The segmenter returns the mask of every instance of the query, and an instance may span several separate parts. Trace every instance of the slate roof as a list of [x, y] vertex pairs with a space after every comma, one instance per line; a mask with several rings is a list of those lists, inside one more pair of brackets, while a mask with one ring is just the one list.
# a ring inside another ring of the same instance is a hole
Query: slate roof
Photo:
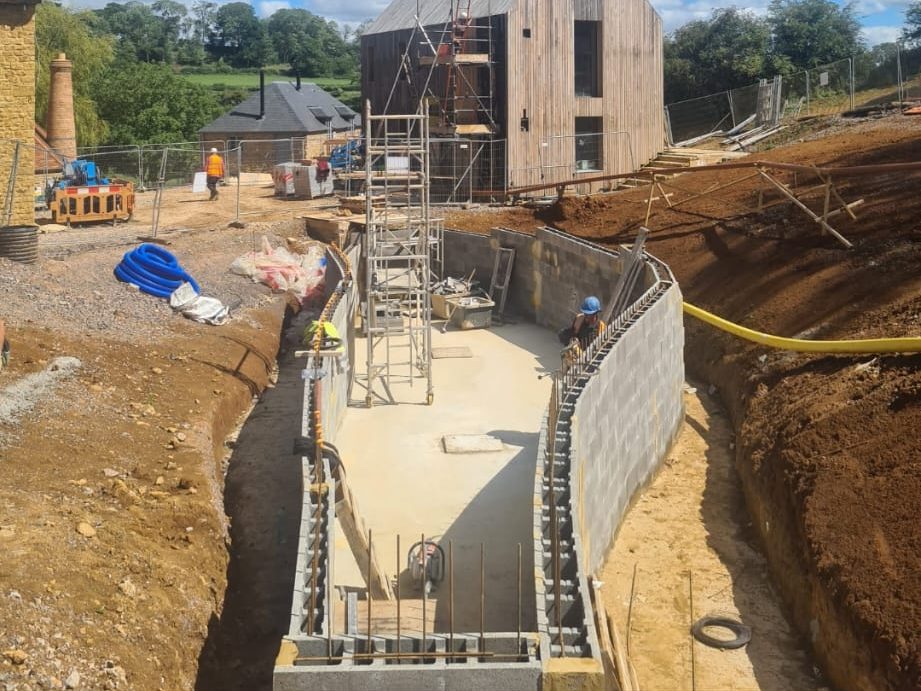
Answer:
[[265, 117], [259, 118], [260, 96], [258, 90], [239, 105], [199, 130], [200, 134], [219, 133], [238, 133], [242, 134], [299, 133], [307, 134], [325, 132], [330, 122], [334, 131], [347, 130], [359, 125], [358, 114], [315, 84], [304, 82], [299, 92], [293, 83], [277, 81], [265, 85]]
[[[418, 0], [393, 0], [390, 4], [369, 26], [363, 35], [376, 34], [414, 28]], [[450, 20], [451, 0], [419, 0], [419, 16], [423, 26], [443, 24]], [[471, 0], [470, 17], [474, 18], [506, 14], [516, 5], [516, 0]], [[461, 8], [466, 12], [466, 4]]]

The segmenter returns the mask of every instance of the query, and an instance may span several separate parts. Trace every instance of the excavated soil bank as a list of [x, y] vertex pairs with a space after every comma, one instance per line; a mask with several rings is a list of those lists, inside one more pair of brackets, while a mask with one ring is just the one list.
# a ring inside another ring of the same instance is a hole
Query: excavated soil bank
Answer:
[[0, 377], [1, 388], [45, 368], [55, 356], [77, 356], [83, 365], [16, 424], [0, 424], [0, 686], [18, 691], [63, 688], [66, 679], [88, 689], [192, 689], [199, 673], [199, 654], [220, 619], [228, 577], [228, 522], [224, 506], [224, 477], [228, 454], [225, 442], [259, 394], [271, 385], [282, 325], [288, 306], [283, 298], [270, 296], [265, 288], [226, 273], [232, 259], [253, 246], [251, 231], [225, 231], [176, 237], [169, 248], [187, 264], [209, 294], [241, 304], [232, 321], [221, 327], [198, 325], [174, 315], [161, 302], [120, 285], [110, 274], [123, 249], [105, 247], [28, 267], [0, 261], [3, 310], [12, 347], [11, 366]]
[[[921, 511], [916, 500], [921, 492], [918, 427], [921, 423], [921, 356], [860, 357], [800, 355], [751, 346], [687, 318], [688, 371], [717, 385], [737, 431], [736, 461], [750, 510], [793, 620], [812, 643], [817, 658], [835, 687], [849, 689], [921, 689]], [[656, 203], [647, 249], [671, 265], [687, 300], [741, 324], [780, 335], [830, 339], [920, 335], [921, 329], [921, 200], [916, 193], [918, 174], [891, 174], [835, 180], [845, 201], [866, 199], [855, 222], [839, 214], [832, 224], [856, 246], [848, 251], [788, 202], [753, 214], [758, 186], [753, 179], [670, 210]], [[495, 224], [525, 230], [547, 223], [582, 237], [613, 244], [632, 241], [645, 212], [646, 189], [587, 198], [566, 199], [546, 210], [507, 209], [450, 216], [447, 224], [480, 231]], [[829, 130], [761, 154], [757, 158], [831, 166], [860, 165], [921, 160], [921, 122], [900, 116], [851, 124], [832, 120]], [[728, 171], [675, 177], [672, 202], [752, 172]], [[815, 184], [816, 178], [779, 176], [802, 190]], [[821, 209], [822, 192], [807, 196], [813, 209]]]

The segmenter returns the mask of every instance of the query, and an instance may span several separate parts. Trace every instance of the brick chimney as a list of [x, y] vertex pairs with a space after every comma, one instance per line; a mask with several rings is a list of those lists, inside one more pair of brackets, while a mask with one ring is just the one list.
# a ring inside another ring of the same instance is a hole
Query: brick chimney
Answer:
[[49, 105], [47, 115], [47, 127], [48, 141], [51, 148], [68, 159], [74, 159], [77, 155], [77, 149], [74, 114], [72, 75], [73, 65], [71, 61], [67, 59], [64, 53], [60, 53], [57, 59], [51, 61], [49, 97]]

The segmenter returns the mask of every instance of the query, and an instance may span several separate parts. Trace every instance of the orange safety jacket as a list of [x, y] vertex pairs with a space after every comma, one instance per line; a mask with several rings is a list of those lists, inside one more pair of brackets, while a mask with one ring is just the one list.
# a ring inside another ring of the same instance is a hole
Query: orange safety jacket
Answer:
[[220, 155], [216, 154], [211, 154], [208, 159], [206, 170], [207, 177], [224, 177], [224, 168], [223, 161]]

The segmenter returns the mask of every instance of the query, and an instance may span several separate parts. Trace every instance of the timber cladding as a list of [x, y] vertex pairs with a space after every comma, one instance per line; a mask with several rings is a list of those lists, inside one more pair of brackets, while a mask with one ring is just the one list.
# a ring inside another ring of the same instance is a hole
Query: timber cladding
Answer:
[[33, 4], [19, 2], [12, 4], [0, 1], [0, 110], [0, 180], [3, 184], [3, 195], [5, 199], [15, 141], [21, 142], [12, 208], [11, 225], [32, 225], [34, 221], [34, 152], [35, 110], [35, 29], [34, 18], [35, 8]]
[[[650, 161], [664, 148], [663, 32], [661, 19], [647, 0], [572, 0], [561, 2], [541, 0], [493, 0], [488, 3], [475, 0], [472, 15], [480, 18], [492, 14], [493, 113], [500, 127], [491, 137], [504, 143], [505, 186], [516, 187], [571, 179], [575, 177], [630, 172]], [[418, 64], [418, 55], [425, 54], [424, 35], [413, 28], [414, 0], [395, 0], [362, 38], [362, 97], [371, 101], [372, 112], [396, 114], [416, 111], [420, 93], [428, 80], [427, 98], [438, 99], [448, 87], [437, 69], [428, 78]], [[448, 39], [449, 0], [430, 0], [423, 15], [427, 35], [434, 44]], [[400, 64], [406, 46], [415, 68], [401, 75]], [[593, 87], [585, 89], [586, 69]], [[581, 70], [581, 82], [577, 85], [577, 73]], [[440, 14], [431, 8], [442, 7]]]

